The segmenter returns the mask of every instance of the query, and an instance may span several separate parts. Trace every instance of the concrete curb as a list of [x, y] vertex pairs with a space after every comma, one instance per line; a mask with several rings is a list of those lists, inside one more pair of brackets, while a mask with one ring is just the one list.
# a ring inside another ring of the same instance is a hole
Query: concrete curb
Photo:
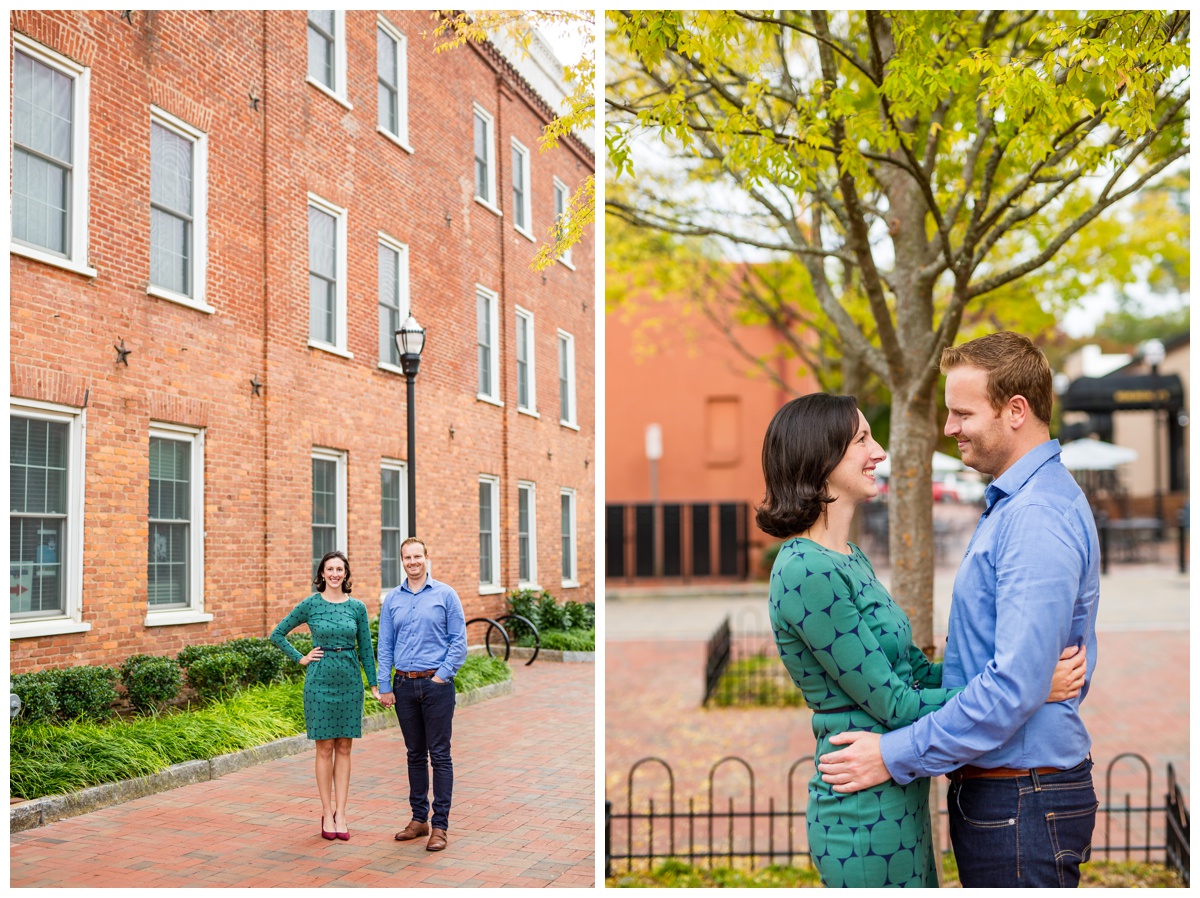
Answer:
[[[537, 657], [537, 661], [560, 662], [572, 663], [577, 662], [595, 662], [595, 651], [569, 651], [546, 649], [541, 649]], [[510, 653], [510, 659], [527, 659], [533, 656], [534, 649], [525, 647], [512, 647]]]
[[[21, 803], [10, 808], [10, 833], [18, 833], [54, 822], [186, 785], [212, 780], [251, 766], [301, 753], [313, 749], [315, 743], [304, 735], [296, 735], [259, 746], [207, 760], [190, 761], [171, 766], [161, 772], [129, 780], [95, 786], [71, 794], [48, 796]], [[505, 682], [484, 686], [456, 696], [456, 707], [460, 708], [514, 692], [514, 683], [511, 678]], [[397, 726], [395, 713], [385, 712], [363, 717], [363, 735]]]

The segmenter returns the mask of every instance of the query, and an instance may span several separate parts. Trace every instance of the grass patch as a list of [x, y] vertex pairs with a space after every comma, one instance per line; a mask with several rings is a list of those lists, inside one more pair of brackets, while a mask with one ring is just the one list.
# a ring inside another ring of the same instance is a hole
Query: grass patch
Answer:
[[[595, 651], [595, 628], [590, 629], [548, 630], [539, 631], [540, 647], [543, 649], [565, 651]], [[535, 645], [532, 635], [526, 635], [516, 640], [516, 645], [531, 648]]]
[[[248, 688], [206, 706], [105, 723], [77, 722], [60, 726], [38, 722], [10, 728], [10, 795], [25, 799], [74, 792], [88, 787], [152, 774], [186, 761], [205, 760], [305, 732], [302, 680]], [[457, 693], [512, 678], [509, 666], [499, 659], [470, 655], [454, 680]], [[364, 714], [376, 714], [386, 710], [369, 694], [365, 699]]]
[[777, 656], [756, 655], [729, 662], [710, 699], [710, 703], [718, 707], [749, 706], [782, 707], [804, 707], [803, 695], [787, 675]]

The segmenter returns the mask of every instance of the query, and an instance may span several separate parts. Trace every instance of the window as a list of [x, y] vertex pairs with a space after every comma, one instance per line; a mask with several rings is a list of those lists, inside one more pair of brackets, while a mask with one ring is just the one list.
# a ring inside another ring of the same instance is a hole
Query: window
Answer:
[[203, 431], [167, 424], [152, 424], [150, 428], [147, 577], [148, 625], [190, 623], [211, 620], [213, 615], [203, 613], [203, 550], [204, 546]]
[[309, 193], [308, 218], [309, 232], [310, 340], [308, 345], [350, 356], [346, 348], [346, 211]]
[[146, 292], [212, 312], [204, 298], [206, 258], [206, 193], [207, 141], [205, 135], [165, 112], [151, 107], [150, 250], [150, 284]]
[[575, 401], [574, 356], [574, 347], [573, 336], [560, 330], [558, 334], [559, 396], [560, 402], [560, 423], [577, 429]]
[[[554, 196], [554, 208], [555, 224], [554, 235], [556, 242], [567, 229], [569, 225], [568, 209], [570, 193], [564, 184], [555, 177], [553, 190]], [[562, 263], [573, 269], [570, 249], [565, 249], [558, 258]]]
[[577, 587], [576, 550], [576, 510], [575, 505], [576, 493], [574, 489], [563, 488], [560, 493], [561, 520], [562, 582], [563, 587]]
[[494, 125], [492, 116], [476, 104], [474, 108], [474, 170], [476, 199], [494, 212], [500, 215], [500, 211], [496, 206], [495, 188]]
[[479, 505], [480, 593], [501, 592], [499, 566], [500, 547], [499, 524], [499, 478], [488, 475], [481, 475], [479, 479]]
[[308, 62], [307, 81], [321, 90], [343, 105], [349, 107], [346, 97], [345, 12], [341, 10], [309, 10], [307, 22], [308, 48]]
[[536, 415], [535, 375], [534, 364], [534, 333], [533, 314], [517, 306], [516, 311], [516, 355], [517, 405], [519, 411]]
[[346, 487], [345, 454], [334, 450], [314, 449], [312, 459], [312, 568], [314, 575], [320, 560], [325, 554], [336, 549], [346, 550]]
[[477, 285], [477, 336], [478, 358], [478, 389], [477, 398], [500, 404], [498, 380], [498, 326], [497, 316], [498, 294], [483, 287]]
[[89, 70], [15, 32], [12, 60], [12, 251], [93, 277], [98, 273], [87, 265], [88, 219], [88, 108]]
[[413, 152], [408, 145], [407, 72], [407, 49], [405, 36], [380, 15], [377, 22], [378, 130], [408, 151]]
[[518, 482], [518, 579], [522, 587], [536, 587], [537, 574], [536, 557], [535, 485], [530, 482]]
[[83, 550], [83, 469], [84, 423], [82, 410], [36, 402], [13, 402], [10, 408], [10, 635], [15, 638], [81, 632], [91, 628], [81, 618]]
[[381, 582], [384, 592], [401, 583], [404, 574], [400, 559], [400, 547], [403, 540], [408, 535], [406, 467], [403, 462], [385, 460], [381, 468]]
[[534, 239], [531, 223], [530, 170], [530, 152], [513, 137], [512, 144], [513, 215], [515, 228], [531, 240]]
[[379, 347], [379, 361], [381, 366], [401, 371], [399, 353], [395, 339], [395, 332], [406, 319], [409, 313], [409, 263], [407, 246], [381, 233], [379, 237], [378, 254]]

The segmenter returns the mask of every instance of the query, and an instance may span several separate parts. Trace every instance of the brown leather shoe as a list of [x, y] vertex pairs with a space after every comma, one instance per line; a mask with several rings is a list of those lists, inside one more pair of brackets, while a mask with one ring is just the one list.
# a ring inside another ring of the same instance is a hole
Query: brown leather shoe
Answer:
[[411, 820], [404, 830], [395, 834], [395, 840], [400, 841], [407, 841], [417, 839], [428, 834], [430, 829], [427, 823]]
[[433, 828], [426, 847], [427, 851], [439, 851], [445, 849], [448, 841], [445, 829]]

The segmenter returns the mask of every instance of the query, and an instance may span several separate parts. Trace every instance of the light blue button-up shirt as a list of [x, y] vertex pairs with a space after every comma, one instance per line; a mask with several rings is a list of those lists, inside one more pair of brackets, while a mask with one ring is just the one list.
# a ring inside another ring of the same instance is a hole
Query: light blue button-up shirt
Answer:
[[[1032, 449], [987, 487], [986, 505], [954, 582], [942, 686], [966, 688], [941, 709], [909, 726], [881, 736], [881, 753], [891, 775], [901, 784], [922, 776], [940, 775], [968, 763], [987, 768], [1075, 767], [1087, 756], [1092, 742], [1078, 713], [1097, 663], [1095, 624], [1099, 593], [1099, 547], [1094, 519], [1084, 494], [1060, 460], [1060, 444], [1054, 439]], [[1064, 646], [1084, 644], [1087, 648], [1087, 676], [1079, 697], [1062, 702], [1046, 704], [1054, 668]]]
[[438, 678], [448, 680], [453, 678], [466, 659], [467, 649], [464, 611], [455, 590], [446, 584], [427, 576], [425, 584], [415, 595], [409, 588], [407, 577], [385, 597], [381, 609], [377, 652], [378, 670], [377, 683], [381, 693], [392, 692], [392, 670], [411, 671], [436, 669]]

